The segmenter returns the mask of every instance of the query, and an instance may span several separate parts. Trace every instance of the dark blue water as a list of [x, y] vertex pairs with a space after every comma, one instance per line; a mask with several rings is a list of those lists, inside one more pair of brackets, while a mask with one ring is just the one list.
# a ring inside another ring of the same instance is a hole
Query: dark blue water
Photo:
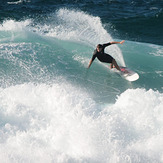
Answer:
[[107, 30], [111, 31], [112, 36], [116, 38], [121, 38], [129, 40], [145, 42], [163, 45], [162, 29], [163, 29], [163, 0], [136, 0], [132, 1], [128, 0], [96, 0], [98, 1], [82, 0], [83, 1], [77, 0], [73, 1], [61, 0], [53, 1], [55, 0], [29, 0], [9, 1], [3, 0], [0, 5], [0, 16], [1, 14], [0, 20], [2, 21], [6, 19], [10, 19], [21, 20], [27, 18], [33, 18], [37, 21], [41, 21], [45, 19], [50, 13], [54, 12], [60, 8], [64, 8], [75, 9], [83, 11], [91, 15], [100, 17]]
[[[127, 0], [98, 0], [94, 1], [86, 0], [82, 1], [52, 0], [1, 0], [0, 7], [0, 161], [9, 163], [36, 162], [43, 163], [47, 162], [60, 163], [163, 163], [163, 89], [163, 40], [162, 33], [163, 17], [162, 13], [163, 1], [151, 0], [135, 0], [131, 1]], [[136, 82], [129, 82], [118, 75], [110, 71], [109, 66], [101, 63], [96, 59], [88, 70], [87, 67], [95, 47], [99, 43], [105, 43], [111, 41], [119, 41], [126, 40], [123, 45], [118, 44], [107, 47], [105, 50], [116, 59], [119, 65], [125, 65], [138, 73], [140, 77]]]

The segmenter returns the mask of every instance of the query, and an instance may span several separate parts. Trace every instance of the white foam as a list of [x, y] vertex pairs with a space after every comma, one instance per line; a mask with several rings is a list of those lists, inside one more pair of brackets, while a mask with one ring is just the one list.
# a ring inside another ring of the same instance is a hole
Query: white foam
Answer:
[[163, 104], [163, 94], [151, 90], [147, 91], [143, 89], [127, 90], [118, 97], [115, 104], [109, 104], [99, 105], [92, 99], [90, 95], [81, 89], [66, 83], [64, 84], [62, 83], [50, 85], [42, 84], [38, 85], [30, 84], [26, 84], [9, 87], [4, 89], [0, 88], [0, 116], [1, 120], [0, 127], [0, 158], [1, 162], [36, 162], [64, 162], [107, 162], [111, 163], [116, 162], [121, 162], [125, 163], [132, 162], [148, 162], [150, 163], [163, 161], [163, 119], [162, 121], [163, 112], [162, 108]]
[[29, 24], [30, 26], [31, 20], [29, 19], [22, 21], [8, 20], [4, 21], [0, 26], [0, 31], [17, 31], [25, 29], [25, 26], [26, 28]]

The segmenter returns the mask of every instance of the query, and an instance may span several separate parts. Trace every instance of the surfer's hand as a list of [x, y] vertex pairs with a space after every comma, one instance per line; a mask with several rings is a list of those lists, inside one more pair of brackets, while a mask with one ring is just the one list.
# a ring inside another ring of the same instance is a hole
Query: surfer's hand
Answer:
[[123, 40], [119, 43], [122, 44], [126, 41], [124, 40]]

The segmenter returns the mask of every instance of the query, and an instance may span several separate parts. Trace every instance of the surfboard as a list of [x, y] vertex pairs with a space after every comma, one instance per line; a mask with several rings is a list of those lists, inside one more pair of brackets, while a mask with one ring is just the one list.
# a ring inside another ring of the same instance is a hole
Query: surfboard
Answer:
[[118, 74], [123, 78], [129, 81], [135, 81], [139, 79], [139, 74], [132, 70], [126, 67], [120, 66], [119, 66], [121, 70], [121, 72], [116, 69], [117, 68], [113, 68], [110, 70]]

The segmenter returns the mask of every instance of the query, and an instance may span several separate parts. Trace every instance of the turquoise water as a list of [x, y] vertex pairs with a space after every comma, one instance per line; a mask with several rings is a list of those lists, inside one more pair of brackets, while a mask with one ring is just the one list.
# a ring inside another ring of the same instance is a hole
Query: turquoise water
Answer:
[[0, 26], [0, 91], [0, 115], [1, 119], [0, 128], [0, 157], [3, 162], [36, 162], [136, 162], [163, 162], [163, 156], [162, 150], [163, 144], [162, 134], [163, 134], [162, 122], [163, 90], [163, 47], [159, 45], [126, 40], [123, 45], [113, 45], [106, 48], [106, 52], [112, 55], [120, 65], [126, 66], [137, 72], [140, 76], [139, 80], [132, 82], [128, 82], [116, 74], [111, 72], [109, 67], [95, 60], [90, 69], [86, 69], [91, 58], [94, 49], [98, 43], [104, 43], [118, 39], [113, 39], [109, 31], [104, 28], [100, 18], [81, 11], [70, 9], [61, 8], [47, 17], [44, 23], [39, 23], [32, 19], [27, 19], [19, 21], [13, 20], [4, 20]]

